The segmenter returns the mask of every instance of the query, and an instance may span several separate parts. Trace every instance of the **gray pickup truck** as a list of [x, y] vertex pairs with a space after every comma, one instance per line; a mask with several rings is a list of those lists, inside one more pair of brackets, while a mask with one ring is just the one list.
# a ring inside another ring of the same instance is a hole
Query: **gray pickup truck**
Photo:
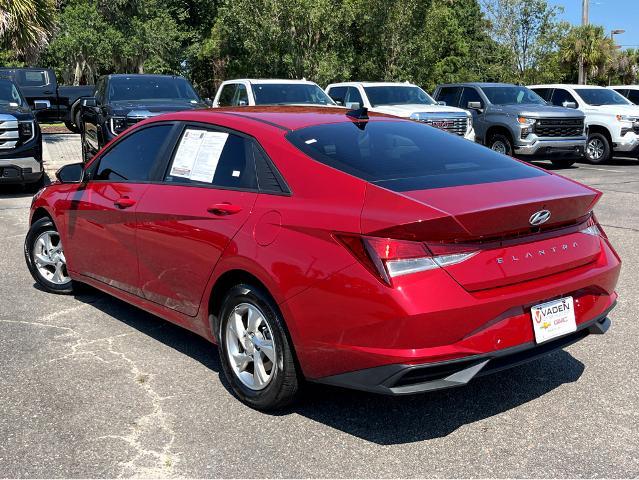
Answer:
[[510, 84], [491, 83], [442, 84], [436, 88], [433, 97], [447, 105], [471, 110], [477, 141], [496, 151], [525, 160], [540, 159], [551, 160], [554, 165], [561, 167], [568, 167], [583, 157], [587, 138], [585, 130], [585, 116], [575, 109], [552, 106], [527, 87]]

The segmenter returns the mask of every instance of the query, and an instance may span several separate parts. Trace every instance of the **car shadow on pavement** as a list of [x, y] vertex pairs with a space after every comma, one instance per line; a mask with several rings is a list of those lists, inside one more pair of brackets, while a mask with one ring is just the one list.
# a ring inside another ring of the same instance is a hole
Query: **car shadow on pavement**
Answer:
[[[354, 436], [382, 445], [404, 444], [446, 436], [464, 425], [480, 421], [538, 399], [564, 384], [578, 381], [584, 370], [584, 365], [565, 351], [559, 351], [527, 364], [474, 380], [465, 387], [408, 396], [392, 397], [310, 383], [306, 384], [297, 403], [290, 407], [269, 415], [285, 416], [294, 413]], [[76, 295], [76, 299], [91, 305], [118, 320], [195, 360], [218, 374], [224, 387], [232, 395], [231, 391], [222, 371], [216, 347], [198, 335], [108, 295], [88, 287], [86, 292]], [[493, 428], [489, 423], [484, 429]]]

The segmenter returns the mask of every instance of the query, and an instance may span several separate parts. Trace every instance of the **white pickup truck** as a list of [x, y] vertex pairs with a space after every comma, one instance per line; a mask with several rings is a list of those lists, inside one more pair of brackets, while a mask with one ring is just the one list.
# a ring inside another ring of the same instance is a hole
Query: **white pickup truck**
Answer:
[[597, 86], [583, 85], [549, 84], [551, 85], [534, 85], [529, 87], [548, 102], [554, 105], [577, 109], [585, 113], [585, 121], [588, 131], [588, 137], [586, 149], [586, 157], [589, 162], [597, 164], [604, 163], [610, 160], [614, 155], [635, 158], [639, 157], [639, 107], [612, 89]]
[[266, 105], [270, 106], [277, 105], [332, 106], [336, 106], [327, 94], [314, 82], [305, 80], [263, 79], [237, 79], [223, 82], [217, 90], [212, 107], [226, 107], [247, 106]]
[[383, 113], [406, 118], [425, 123], [437, 128], [462, 136], [471, 141], [475, 141], [475, 134], [472, 123], [472, 115], [466, 110], [439, 103], [418, 86], [408, 83], [378, 82], [344, 82], [327, 85], [326, 92], [337, 104], [353, 109], [364, 107], [373, 112]]

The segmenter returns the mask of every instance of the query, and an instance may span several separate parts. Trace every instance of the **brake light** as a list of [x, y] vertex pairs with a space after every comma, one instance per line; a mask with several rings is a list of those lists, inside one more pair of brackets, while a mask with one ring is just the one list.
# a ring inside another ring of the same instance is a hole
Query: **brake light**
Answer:
[[579, 231], [582, 233], [595, 236], [599, 236], [606, 239], [608, 238], [601, 226], [596, 219], [593, 213], [586, 223], [586, 228]]
[[475, 255], [477, 251], [471, 252], [467, 251], [459, 252], [454, 245], [446, 253], [441, 246], [435, 255], [426, 244], [422, 242], [410, 241], [376, 237], [341, 234], [336, 234], [335, 238], [341, 242], [367, 269], [386, 284], [391, 285], [391, 279], [399, 276], [426, 271], [459, 263]]

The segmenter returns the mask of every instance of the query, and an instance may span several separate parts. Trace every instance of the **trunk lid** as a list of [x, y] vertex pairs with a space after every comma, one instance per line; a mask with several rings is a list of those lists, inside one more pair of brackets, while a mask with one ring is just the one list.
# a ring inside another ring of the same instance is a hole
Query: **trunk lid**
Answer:
[[[392, 192], [373, 185], [368, 188], [361, 220], [362, 234], [425, 242], [434, 255], [457, 251], [478, 252], [468, 260], [444, 268], [456, 281], [470, 291], [497, 287], [541, 277], [586, 264], [594, 260], [600, 251], [600, 237], [579, 233], [601, 194], [595, 190], [556, 175], [545, 175], [536, 177], [509, 181], [400, 192]], [[530, 221], [532, 215], [543, 210], [550, 212], [550, 218], [541, 225], [533, 226]]]

